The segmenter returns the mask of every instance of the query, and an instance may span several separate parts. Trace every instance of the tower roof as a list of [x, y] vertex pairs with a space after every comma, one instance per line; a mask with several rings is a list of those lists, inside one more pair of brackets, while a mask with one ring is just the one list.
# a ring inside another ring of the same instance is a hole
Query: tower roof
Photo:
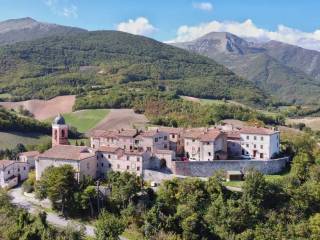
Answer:
[[65, 123], [65, 120], [61, 114], [60, 114], [54, 119], [53, 124], [62, 125], [66, 124]]

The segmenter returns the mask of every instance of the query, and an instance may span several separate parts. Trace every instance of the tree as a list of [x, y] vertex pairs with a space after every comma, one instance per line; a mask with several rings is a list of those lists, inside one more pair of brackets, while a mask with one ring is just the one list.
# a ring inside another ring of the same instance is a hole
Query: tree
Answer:
[[82, 192], [81, 197], [81, 204], [83, 209], [88, 209], [89, 207], [91, 216], [92, 218], [94, 215], [94, 206], [95, 200], [96, 200], [98, 196], [97, 191], [95, 186], [89, 186]]
[[96, 229], [95, 230], [96, 239], [99, 240], [118, 240], [120, 235], [122, 234], [125, 229], [125, 225], [123, 220], [119, 217], [109, 213], [107, 211], [103, 210], [99, 216], [99, 217], [95, 224]]
[[142, 183], [140, 177], [137, 176], [133, 174], [131, 174], [127, 172], [122, 173], [118, 172], [109, 172], [107, 178], [107, 182], [111, 190], [111, 194], [110, 199], [114, 204], [117, 209], [120, 210], [127, 207], [129, 203], [131, 203], [133, 199], [142, 188]]
[[48, 197], [52, 203], [53, 207], [54, 208], [61, 211], [63, 215], [69, 214], [74, 206], [75, 201], [74, 200], [74, 194], [77, 189], [77, 182], [75, 178], [75, 173], [73, 168], [69, 165], [64, 165], [57, 167], [50, 167], [45, 170], [40, 180], [36, 185], [37, 196], [41, 199]]

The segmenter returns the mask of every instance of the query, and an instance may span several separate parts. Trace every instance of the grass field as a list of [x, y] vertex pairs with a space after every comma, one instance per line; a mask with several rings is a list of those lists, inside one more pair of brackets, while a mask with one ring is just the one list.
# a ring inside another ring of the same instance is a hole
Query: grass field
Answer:
[[303, 118], [287, 119], [286, 122], [286, 124], [294, 124], [303, 123], [308, 127], [309, 127], [313, 130], [320, 130], [320, 117], [305, 117]]
[[8, 148], [10, 149], [14, 148], [17, 144], [21, 143], [25, 145], [26, 146], [27, 145], [40, 144], [50, 140], [51, 137], [46, 135], [32, 134], [29, 133], [27, 134], [15, 132], [9, 132], [11, 133], [5, 132], [0, 132], [0, 149], [4, 149]]
[[67, 124], [77, 128], [79, 132], [84, 133], [95, 127], [100, 121], [106, 117], [109, 112], [109, 110], [105, 109], [92, 109], [88, 110], [82, 110], [66, 114], [62, 114], [65, 119]]

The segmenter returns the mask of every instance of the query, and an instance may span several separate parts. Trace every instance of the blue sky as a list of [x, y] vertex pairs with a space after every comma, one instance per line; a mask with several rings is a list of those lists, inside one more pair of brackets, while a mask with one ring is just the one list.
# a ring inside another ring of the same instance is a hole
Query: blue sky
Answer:
[[320, 43], [320, 25], [320, 0], [314, 0], [210, 0], [206, 1], [188, 0], [0, 0], [0, 20], [24, 17], [28, 16], [41, 21], [81, 27], [91, 30], [104, 29], [116, 29], [142, 35], [146, 35], [161, 41], [185, 41], [194, 39], [210, 31], [229, 31], [244, 37], [254, 37], [266, 40], [275, 39], [313, 49]]

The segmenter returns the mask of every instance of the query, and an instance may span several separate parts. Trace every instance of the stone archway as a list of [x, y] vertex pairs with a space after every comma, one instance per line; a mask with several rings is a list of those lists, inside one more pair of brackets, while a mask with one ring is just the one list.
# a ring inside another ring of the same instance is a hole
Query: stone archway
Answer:
[[160, 160], [160, 169], [164, 169], [167, 168], [167, 164], [165, 159], [163, 158], [161, 159]]

